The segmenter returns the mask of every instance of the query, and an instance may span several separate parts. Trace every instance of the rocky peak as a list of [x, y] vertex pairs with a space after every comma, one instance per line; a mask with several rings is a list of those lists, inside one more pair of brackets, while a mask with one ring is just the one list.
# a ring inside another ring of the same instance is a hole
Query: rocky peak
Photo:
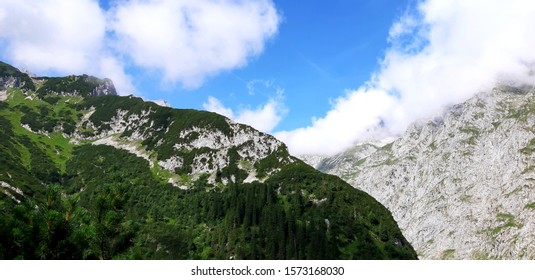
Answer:
[[22, 72], [18, 69], [10, 65], [0, 61], [0, 91], [4, 91], [10, 88], [20, 88], [25, 90], [34, 89], [34, 85], [31, 79], [27, 74]]
[[535, 91], [532, 86], [516, 87], [500, 85], [491, 91], [480, 93], [463, 103], [451, 107], [441, 116], [414, 124], [397, 140], [369, 154], [360, 154], [349, 151], [323, 160], [318, 166], [321, 171], [338, 175], [354, 186], [371, 194], [390, 210], [407, 238], [413, 245], [421, 258], [432, 259], [450, 258], [473, 259], [503, 258], [508, 259], [535, 259], [535, 250], [532, 245], [535, 238], [535, 129]]
[[71, 96], [78, 95], [83, 97], [88, 96], [94, 96], [117, 95], [117, 93], [113, 83], [110, 79], [100, 79], [92, 76], [84, 75], [79, 76], [75, 75], [63, 77], [39, 77], [34, 79], [39, 86], [38, 87], [36, 93], [42, 97], [49, 94], [65, 96]]
[[[165, 108], [132, 96], [114, 96], [111, 83], [86, 76], [69, 76], [61, 78], [35, 78], [37, 90], [8, 89], [6, 99], [0, 103], [0, 132], [4, 136], [0, 142], [0, 194], [2, 230], [9, 235], [0, 239], [0, 245], [6, 258], [128, 258], [176, 259], [180, 258], [249, 259], [296, 259], [415, 259], [416, 253], [403, 236], [388, 210], [367, 194], [353, 188], [335, 176], [322, 174], [288, 154], [287, 146], [273, 137], [214, 113], [194, 110]], [[115, 253], [103, 257], [102, 240], [94, 239], [90, 232], [74, 229], [100, 226], [101, 222], [87, 217], [112, 216], [114, 232], [106, 236], [105, 244], [120, 244], [121, 249], [107, 246], [106, 251]], [[48, 227], [52, 234], [39, 234], [30, 239], [17, 233], [17, 229], [26, 232]], [[59, 247], [36, 250], [38, 244], [50, 244], [50, 240], [72, 240]], [[52, 225], [43, 211], [61, 213]], [[84, 248], [97, 248], [89, 256]], [[11, 246], [14, 241], [21, 246]], [[88, 213], [81, 216], [73, 213]]]
[[248, 126], [236, 123], [224, 117], [214, 113], [192, 110], [181, 110], [162, 107], [135, 97], [125, 97], [106, 96], [96, 98], [88, 97], [86, 113], [76, 125], [76, 128], [70, 136], [74, 142], [91, 141], [95, 144], [104, 144], [127, 150], [148, 161], [151, 166], [162, 170], [172, 184], [184, 188], [188, 187], [189, 182], [182, 177], [187, 176], [195, 179], [206, 174], [210, 183], [234, 183], [262, 181], [279, 171], [279, 167], [294, 162], [294, 158], [290, 156], [285, 145], [270, 135], [262, 133]]
[[8, 88], [19, 88], [21, 84], [21, 80], [19, 77], [7, 76], [2, 76], [4, 77], [0, 77], [0, 90], [2, 91], [7, 89]]
[[117, 95], [117, 92], [115, 87], [111, 79], [106, 78], [102, 79], [99, 79], [95, 77], [90, 76], [86, 76], [85, 79], [87, 83], [94, 84], [95, 86], [93, 90], [91, 91], [90, 95], [92, 96]]

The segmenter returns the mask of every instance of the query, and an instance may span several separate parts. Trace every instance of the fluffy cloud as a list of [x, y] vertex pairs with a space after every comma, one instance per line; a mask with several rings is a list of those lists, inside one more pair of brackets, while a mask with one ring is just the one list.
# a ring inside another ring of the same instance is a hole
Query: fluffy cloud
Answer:
[[150, 0], [114, 1], [111, 8], [106, 11], [101, 8], [97, 0], [44, 0], [40, 1], [22, 0], [17, 1], [0, 0], [0, 37], [2, 56], [14, 64], [37, 72], [56, 75], [84, 73], [111, 78], [121, 94], [130, 94], [135, 91], [131, 76], [127, 74], [125, 65], [136, 65], [142, 70], [155, 70], [162, 73], [164, 82], [179, 83], [186, 87], [198, 87], [207, 76], [246, 65], [248, 59], [261, 53], [267, 40], [276, 34], [280, 22], [280, 18], [271, 0], [217, 0]]
[[292, 153], [301, 154], [310, 153], [333, 154], [352, 145], [356, 139], [381, 122], [380, 116], [395, 104], [395, 100], [383, 91], [375, 90], [368, 90], [360, 89], [336, 100], [333, 107], [324, 118], [314, 119], [312, 126], [291, 131], [287, 131], [279, 132], [275, 134], [278, 138], [284, 140], [289, 146]]
[[142, 1], [134, 0], [115, 7], [110, 27], [115, 33], [119, 50], [132, 58], [137, 65], [161, 71], [166, 81], [180, 81], [184, 87], [198, 87], [206, 77], [222, 71], [244, 66], [249, 58], [262, 52], [265, 42], [277, 32], [280, 19], [275, 8], [270, 0], [243, 0], [239, 1], [229, 0], [214, 1], [208, 0], [157, 0]]
[[237, 114], [230, 108], [226, 107], [217, 99], [213, 97], [209, 97], [208, 102], [204, 103], [203, 106], [205, 110], [217, 113], [227, 117], [237, 122], [249, 125], [261, 131], [268, 133], [272, 131], [278, 124], [285, 113], [285, 109], [280, 99], [281, 98], [272, 98], [265, 104], [260, 106], [255, 109], [245, 109], [239, 110]]
[[135, 93], [135, 89], [132, 83], [132, 77], [125, 72], [125, 67], [123, 62], [115, 57], [110, 55], [102, 55], [102, 57], [98, 58], [98, 64], [95, 65], [98, 67], [95, 75], [111, 78], [117, 90], [119, 95], [129, 95]]
[[0, 0], [0, 37], [6, 41], [3, 56], [8, 57], [15, 65], [27, 68], [38, 73], [65, 74], [88, 74], [111, 78], [114, 82], [119, 93], [129, 94], [135, 91], [130, 76], [125, 73], [123, 62], [106, 48], [106, 18], [105, 13], [99, 6], [97, 1], [87, 0], [69, 1], [55, 0], [33, 1], [12, 1]]
[[373, 74], [369, 82], [356, 90], [350, 91], [336, 102], [326, 116], [315, 120], [311, 126], [293, 131], [280, 132], [275, 135], [287, 143], [293, 153], [300, 154], [322, 153], [331, 154], [342, 151], [356, 142], [370, 137], [370, 131], [376, 133], [378, 126], [385, 134], [401, 134], [411, 122], [434, 114], [447, 106], [466, 100], [479, 91], [491, 89], [497, 82], [511, 82], [535, 84], [534, 68], [535, 62], [535, 2], [523, 0], [472, 1], [458, 0], [445, 1], [439, 0], [428, 0], [419, 2], [416, 10], [406, 13], [391, 27], [389, 40], [391, 47], [387, 50], [379, 71]]
[[71, 1], [50, 0], [42, 1], [18, 1], [0, 0], [0, 37], [7, 40], [6, 54], [14, 63], [22, 65], [36, 71], [51, 70], [55, 71], [79, 73], [91, 67], [94, 59], [101, 49], [105, 36], [105, 17], [97, 2], [89, 0]]

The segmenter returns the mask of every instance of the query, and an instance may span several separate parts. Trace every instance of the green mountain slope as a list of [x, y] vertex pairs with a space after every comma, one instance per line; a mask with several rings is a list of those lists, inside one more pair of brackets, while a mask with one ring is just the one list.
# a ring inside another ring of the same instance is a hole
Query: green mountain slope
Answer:
[[416, 259], [415, 252], [403, 236], [388, 210], [364, 192], [356, 190], [338, 178], [320, 173], [289, 154], [285, 145], [272, 137], [213, 113], [166, 108], [137, 98], [116, 96], [112, 81], [86, 76], [71, 76], [63, 78], [31, 78], [6, 64], [0, 64], [0, 77], [3, 82], [0, 89], [0, 187], [0, 259], [318, 259]]

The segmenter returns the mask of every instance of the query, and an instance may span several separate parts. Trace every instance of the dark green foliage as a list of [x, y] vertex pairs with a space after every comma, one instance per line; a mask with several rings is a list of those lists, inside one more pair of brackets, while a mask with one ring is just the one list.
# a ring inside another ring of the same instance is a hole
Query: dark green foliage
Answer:
[[16, 68], [12, 66], [0, 61], [0, 78], [3, 78], [12, 77], [20, 79], [20, 84], [15, 86], [22, 88], [20, 89], [29, 90], [35, 90], [35, 86], [30, 77], [26, 74], [21, 72]]
[[[216, 191], [207, 183], [206, 176], [197, 180], [191, 190], [183, 191], [167, 185], [161, 185], [151, 175], [147, 162], [123, 151], [104, 146], [83, 146], [75, 151], [75, 160], [69, 163], [71, 178], [67, 182], [71, 193], [78, 187], [84, 188], [80, 202], [90, 208], [96, 197], [108, 192], [110, 187], [102, 186], [101, 182], [113, 182], [116, 197], [121, 199], [121, 207], [107, 207], [121, 210], [123, 220], [132, 221], [131, 228], [137, 228], [141, 231], [135, 235], [133, 244], [126, 244], [127, 250], [115, 257], [126, 258], [209, 258], [226, 259], [231, 256], [242, 259], [326, 259], [349, 258], [379, 259], [388, 258], [415, 258], [415, 253], [403, 237], [387, 210], [365, 193], [358, 192], [337, 178], [322, 174], [301, 163], [294, 165], [279, 176], [275, 176], [266, 183], [232, 184], [221, 192]], [[319, 196], [324, 195], [330, 199], [318, 206], [303, 195], [303, 191]], [[329, 191], [330, 187], [335, 190], [334, 194]], [[157, 247], [162, 248], [157, 252], [153, 251]], [[329, 227], [325, 219], [329, 220]]]
[[[176, 150], [175, 145], [190, 142], [202, 136], [193, 127], [221, 132], [225, 137], [233, 137], [233, 130], [225, 118], [217, 114], [193, 110], [177, 110], [163, 107], [132, 97], [105, 96], [99, 97], [87, 96], [77, 105], [67, 105], [64, 97], [49, 92], [76, 92], [85, 96], [92, 90], [81, 77], [70, 76], [65, 78], [48, 79], [40, 92], [42, 100], [7, 103], [0, 102], [0, 180], [22, 190], [24, 195], [14, 194], [21, 204], [0, 193], [0, 259], [230, 259], [414, 259], [417, 255], [404, 238], [388, 211], [370, 196], [353, 188], [336, 177], [322, 174], [294, 158], [294, 164], [288, 164], [289, 153], [284, 145], [256, 164], [257, 177], [268, 179], [264, 182], [242, 183], [248, 174], [240, 165], [252, 165], [238, 154], [239, 147], [230, 148], [227, 155], [229, 164], [217, 172], [214, 185], [209, 183], [208, 174], [192, 176], [189, 190], [179, 190], [158, 177], [147, 161], [125, 151], [102, 145], [81, 145], [75, 147], [59, 133], [52, 133], [50, 138], [32, 133], [19, 126], [19, 122], [29, 125], [33, 131], [53, 132], [59, 128], [67, 135], [74, 133], [78, 120], [91, 108], [96, 109], [89, 119], [97, 128], [81, 127], [82, 133], [91, 136], [109, 128], [106, 123], [122, 109], [127, 116], [144, 114], [150, 120], [145, 124], [127, 127], [122, 136], [130, 136], [134, 131], [151, 136], [141, 143], [145, 149], [156, 154], [160, 161], [176, 154], [183, 159], [183, 167], [174, 171], [179, 175], [191, 172], [194, 158], [199, 155], [218, 152], [209, 148]], [[281, 170], [274, 175], [269, 175], [270, 170]]]
[[257, 177], [262, 178], [266, 176], [268, 171], [277, 168], [279, 168], [285, 165], [285, 163], [281, 162], [280, 159], [288, 158], [289, 154], [287, 149], [284, 145], [277, 150], [270, 154], [265, 158], [259, 161], [255, 166], [258, 171]]
[[17, 149], [16, 149], [11, 141], [11, 138], [14, 137], [13, 128], [9, 120], [4, 117], [0, 116], [0, 132], [2, 135], [2, 137], [0, 137], [0, 147], [10, 153], [14, 156], [20, 157], [20, 155]]
[[48, 95], [43, 97], [43, 101], [44, 101], [50, 104], [50, 105], [54, 105], [58, 103], [58, 102], [61, 98], [60, 96]]
[[[40, 178], [31, 173], [29, 169], [23, 165], [22, 157], [19, 146], [28, 144], [28, 148], [31, 152], [35, 152], [31, 159], [37, 162], [45, 163], [34, 170], [41, 175], [45, 174], [45, 178], [56, 177], [55, 167], [42, 158], [43, 154], [40, 150], [35, 150], [35, 145], [27, 142], [28, 138], [16, 136], [13, 132], [13, 128], [9, 120], [0, 115], [0, 133], [3, 137], [0, 137], [0, 181], [8, 182], [16, 186], [28, 195], [38, 197], [42, 194]], [[48, 177], [50, 171], [55, 174]]]
[[0, 236], [0, 259], [78, 259], [95, 257], [87, 253], [87, 248], [91, 237], [90, 230], [86, 224], [87, 220], [85, 211], [76, 206], [76, 197], [62, 198], [60, 187], [55, 184], [47, 188], [45, 199], [40, 204], [33, 204], [29, 201], [15, 206], [0, 201], [0, 209], [2, 213]]
[[95, 89], [100, 85], [106, 82], [106, 79], [102, 80], [92, 76], [84, 75], [78, 76], [73, 75], [65, 77], [41, 77], [37, 79], [45, 80], [43, 84], [36, 92], [41, 98], [43, 98], [52, 93], [61, 95], [66, 94], [74, 94], [82, 96], [89, 96], [93, 94]]
[[[140, 127], [143, 131], [152, 131], [152, 136], [142, 143], [145, 146], [150, 150], [155, 150], [158, 154], [158, 159], [164, 159], [174, 151], [173, 146], [178, 143], [183, 143], [194, 139], [199, 136], [198, 133], [194, 132], [184, 138], [180, 137], [180, 131], [194, 127], [211, 129], [220, 131], [226, 135], [231, 135], [232, 131], [224, 117], [214, 113], [194, 110], [180, 109], [173, 109], [159, 106], [151, 102], [145, 102], [140, 98], [133, 97], [107, 96], [100, 97], [90, 97], [86, 98], [84, 103], [80, 106], [84, 109], [94, 108], [97, 110], [90, 116], [90, 121], [101, 129], [109, 129], [109, 126], [104, 124], [117, 114], [117, 110], [122, 110], [127, 111], [126, 118], [134, 114], [140, 115], [144, 112], [150, 112], [149, 117], [151, 122]], [[128, 136], [133, 132], [128, 127], [122, 136]], [[155, 145], [162, 139], [164, 143], [159, 146]]]
[[21, 144], [25, 146], [29, 150], [31, 159], [30, 166], [30, 171], [33, 176], [43, 182], [48, 183], [60, 183], [60, 174], [58, 168], [54, 164], [52, 160], [27, 137], [21, 137]]
[[90, 119], [97, 127], [101, 126], [103, 122], [108, 121], [116, 114], [118, 109], [128, 110], [129, 115], [134, 114], [138, 114], [142, 111], [150, 108], [151, 107], [140, 98], [133, 97], [105, 96], [99, 97], [90, 97], [86, 98], [84, 103], [80, 105], [86, 109], [92, 107], [96, 108], [96, 112], [91, 115]]
[[30, 110], [24, 114], [24, 115], [21, 119], [21, 123], [29, 125], [30, 128], [35, 131], [45, 131], [50, 133], [53, 132], [55, 126], [57, 125], [56, 120], [50, 117], [48, 108], [44, 106], [41, 106], [39, 112], [37, 112]]
[[[199, 179], [190, 191], [185, 192], [169, 186], [160, 185], [152, 179], [146, 162], [125, 152], [104, 146], [82, 147], [75, 152], [83, 154], [96, 164], [90, 166], [84, 161], [74, 161], [69, 164], [85, 182], [85, 194], [90, 197], [96, 196], [102, 189], [95, 183], [99, 180], [90, 178], [114, 178], [114, 185], [125, 192], [120, 194], [125, 200], [126, 208], [131, 209], [128, 218], [140, 221], [145, 218], [150, 221], [141, 225], [144, 234], [136, 238], [135, 245], [129, 250], [133, 255], [126, 255], [135, 259], [136, 254], [145, 258], [168, 258], [172, 257], [189, 258], [227, 258], [232, 254], [239, 258], [278, 258], [278, 255], [265, 255], [260, 247], [246, 249], [239, 246], [247, 243], [243, 236], [252, 235], [249, 231], [267, 233], [276, 222], [267, 218], [283, 216], [282, 205], [277, 206], [273, 189], [261, 184], [254, 185], [234, 186], [221, 192], [205, 191], [209, 187], [205, 178]], [[147, 248], [153, 248], [164, 246], [169, 254], [150, 252]], [[273, 242], [279, 242], [279, 238], [273, 238], [266, 242], [274, 248], [279, 248]], [[133, 171], [117, 176], [125, 169], [130, 169]], [[257, 250], [256, 257], [251, 250]], [[249, 228], [258, 224], [258, 228]], [[134, 179], [138, 184], [131, 184]], [[95, 199], [87, 199], [88, 203]], [[262, 237], [256, 235], [255, 240]], [[124, 163], [129, 167], [124, 169]], [[147, 234], [153, 238], [147, 239]], [[176, 234], [169, 230], [174, 230]]]
[[[295, 164], [264, 183], [232, 184], [221, 191], [215, 191], [204, 176], [195, 182], [192, 188], [186, 191], [158, 183], [150, 171], [147, 162], [124, 151], [105, 146], [80, 146], [75, 152], [68, 169], [63, 188], [54, 185], [46, 194], [46, 206], [40, 206], [41, 211], [35, 211], [30, 207], [18, 206], [21, 217], [7, 219], [8, 227], [20, 228], [20, 234], [14, 237], [12, 233], [0, 232], [9, 240], [16, 239], [23, 247], [12, 248], [7, 241], [0, 241], [5, 258], [59, 258], [194, 259], [227, 259], [231, 257], [239, 259], [367, 259], [416, 258], [415, 253], [403, 237], [387, 210], [366, 194], [357, 192], [338, 178], [320, 173], [301, 163]], [[312, 196], [325, 198], [321, 203], [313, 202]], [[48, 226], [29, 226], [32, 218], [35, 223]], [[60, 192], [66, 192], [65, 198], [61, 199]]]
[[[373, 198], [364, 192], [355, 189], [335, 176], [319, 173], [311, 167], [299, 162], [288, 166], [278, 173], [270, 178], [266, 183], [280, 186], [280, 193], [305, 193], [317, 199], [327, 199], [314, 208], [321, 213], [320, 215], [328, 219], [331, 227], [331, 235], [337, 239], [329, 241], [335, 243], [342, 253], [341, 258], [358, 259], [400, 259], [416, 257], [416, 253], [400, 232], [398, 227], [388, 210]], [[292, 212], [298, 213], [303, 210], [294, 208]], [[294, 200], [290, 205], [301, 205]]]
[[64, 109], [57, 113], [53, 111], [47, 106], [42, 105], [37, 107], [38, 111], [36, 111], [26, 106], [22, 106], [21, 110], [24, 114], [21, 119], [21, 124], [26, 124], [34, 131], [43, 131], [48, 133], [52, 133], [56, 129], [61, 127], [63, 132], [69, 135], [73, 133], [75, 129], [76, 125], [76, 120], [71, 111]]
[[216, 181], [221, 181], [221, 178], [226, 178], [227, 180], [231, 180], [231, 178], [234, 178], [234, 183], [240, 183], [247, 178], [248, 174], [245, 170], [238, 168], [240, 157], [238, 153], [237, 148], [231, 148], [228, 153], [229, 161], [228, 165], [221, 170], [221, 171], [216, 174], [217, 176]]

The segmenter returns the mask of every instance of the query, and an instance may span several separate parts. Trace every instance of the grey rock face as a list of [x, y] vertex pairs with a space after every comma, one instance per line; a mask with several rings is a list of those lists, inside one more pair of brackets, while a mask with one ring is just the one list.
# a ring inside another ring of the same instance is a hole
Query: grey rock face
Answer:
[[382, 147], [369, 144], [360, 144], [341, 154], [321, 160], [316, 167], [322, 171], [340, 176], [355, 187], [366, 191], [389, 209], [405, 235], [423, 259], [487, 259], [491, 258], [506, 259], [535, 259], [535, 90], [531, 88], [518, 88], [499, 86], [489, 93], [481, 93], [462, 104], [454, 106], [442, 117], [426, 122], [413, 124], [404, 135], [390, 144]]
[[5, 90], [8, 88], [17, 88], [21, 86], [21, 79], [17, 77], [7, 76], [3, 77], [0, 77], [0, 90]]
[[89, 76], [85, 79], [89, 82], [96, 84], [96, 87], [92, 90], [91, 95], [94, 96], [115, 95], [117, 95], [117, 92], [112, 80], [111, 80], [107, 78], [103, 79], [99, 79], [94, 77]]
[[[95, 109], [91, 108], [78, 124], [75, 131], [71, 136], [71, 142], [90, 141], [96, 145], [108, 145], [120, 149], [126, 150], [148, 161], [151, 167], [157, 166], [167, 171], [169, 182], [178, 187], [187, 188], [192, 181], [184, 182], [175, 169], [190, 165], [191, 169], [187, 174], [196, 179], [203, 175], [207, 175], [209, 183], [216, 183], [216, 178], [220, 172], [232, 164], [237, 164], [236, 168], [243, 171], [247, 175], [240, 179], [232, 177], [221, 179], [223, 184], [241, 182], [249, 183], [255, 181], [264, 181], [270, 176], [280, 171], [276, 165], [279, 164], [286, 165], [296, 161], [288, 153], [285, 145], [272, 136], [260, 132], [248, 126], [239, 124], [225, 118], [230, 132], [226, 133], [220, 129], [194, 126], [185, 128], [179, 132], [179, 137], [184, 141], [173, 144], [173, 149], [163, 158], [157, 159], [157, 153], [153, 150], [146, 149], [141, 143], [161, 131], [168, 135], [172, 122], [166, 127], [155, 127], [152, 115], [158, 108], [141, 111], [138, 115], [125, 110], [117, 110], [115, 116], [98, 126], [89, 120]], [[260, 171], [257, 165], [271, 156], [277, 164], [268, 170]], [[92, 135], [87, 135], [82, 132], [87, 129], [95, 131]], [[163, 144], [165, 140], [161, 139], [156, 145], [157, 147]], [[128, 136], [121, 137], [127, 130], [131, 131]], [[192, 162], [188, 163], [186, 157], [190, 157]]]

